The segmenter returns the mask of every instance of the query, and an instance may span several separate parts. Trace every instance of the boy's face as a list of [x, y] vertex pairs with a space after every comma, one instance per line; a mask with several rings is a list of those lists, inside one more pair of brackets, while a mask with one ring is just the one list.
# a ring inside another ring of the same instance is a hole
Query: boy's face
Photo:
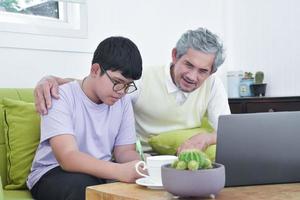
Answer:
[[211, 75], [212, 67], [214, 61], [215, 55], [213, 54], [204, 53], [200, 51], [189, 48], [187, 53], [180, 57], [181, 58], [176, 58], [176, 49], [173, 49], [172, 56], [172, 61], [174, 65], [171, 70], [171, 74], [173, 81], [177, 87], [181, 90], [185, 92], [191, 92], [195, 90], [200, 87], [205, 80]]
[[[100, 101], [101, 101], [105, 104], [110, 105], [112, 105], [125, 95], [125, 88], [118, 91], [116, 91], [116, 84], [121, 85], [119, 84], [124, 84], [126, 85], [132, 83], [133, 81], [132, 79], [128, 79], [123, 76], [120, 71], [116, 71], [106, 70], [106, 72], [103, 68], [99, 67], [99, 69], [95, 78], [94, 87], [94, 93]], [[101, 70], [103, 70], [103, 74], [101, 76]]]

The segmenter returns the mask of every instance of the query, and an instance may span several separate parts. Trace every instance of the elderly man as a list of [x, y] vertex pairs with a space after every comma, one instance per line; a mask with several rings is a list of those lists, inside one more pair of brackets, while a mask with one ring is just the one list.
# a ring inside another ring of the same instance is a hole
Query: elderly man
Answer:
[[[146, 68], [140, 81], [136, 83], [138, 88], [137, 92], [131, 94], [135, 117], [137, 134], [141, 139], [146, 150], [150, 150], [147, 142], [150, 136], [159, 134], [168, 131], [193, 128], [201, 126], [201, 120], [207, 111], [208, 118], [215, 130], [217, 129], [218, 117], [221, 115], [230, 113], [226, 92], [220, 80], [214, 74], [220, 65], [224, 62], [223, 47], [217, 35], [204, 28], [199, 28], [195, 30], [190, 30], [183, 34], [172, 51], [172, 61], [170, 65], [166, 66], [150, 67]], [[35, 90], [36, 102], [36, 109], [43, 114], [47, 114], [47, 109], [51, 107], [51, 95], [58, 98], [57, 86], [70, 80], [51, 76], [43, 79], [39, 82]], [[179, 147], [178, 152], [190, 148], [197, 148], [203, 150], [208, 146], [216, 143], [216, 133], [204, 133], [195, 135], [187, 140]]]

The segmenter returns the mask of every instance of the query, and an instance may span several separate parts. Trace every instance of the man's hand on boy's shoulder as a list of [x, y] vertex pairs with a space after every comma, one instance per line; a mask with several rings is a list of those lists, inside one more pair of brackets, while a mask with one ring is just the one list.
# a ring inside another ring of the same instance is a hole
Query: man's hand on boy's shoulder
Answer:
[[51, 94], [54, 98], [58, 99], [59, 98], [58, 91], [58, 81], [52, 76], [45, 76], [47, 77], [43, 77], [37, 84], [34, 90], [35, 106], [37, 112], [43, 115], [47, 114], [49, 108], [51, 108]]
[[50, 109], [52, 104], [51, 100], [51, 96], [57, 99], [59, 98], [59, 94], [58, 89], [59, 85], [70, 82], [71, 81], [75, 79], [63, 79], [59, 77], [51, 76], [45, 76], [38, 82], [34, 90], [35, 106], [37, 112], [43, 115], [47, 114], [49, 107]]

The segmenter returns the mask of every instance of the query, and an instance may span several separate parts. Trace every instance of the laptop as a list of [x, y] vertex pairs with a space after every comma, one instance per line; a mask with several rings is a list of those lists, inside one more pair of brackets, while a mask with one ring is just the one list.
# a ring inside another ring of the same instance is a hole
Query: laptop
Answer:
[[237, 186], [284, 183], [300, 182], [300, 111], [296, 112], [281, 112], [263, 113], [241, 114], [236, 114], [220, 116], [217, 134], [218, 134], [217, 141], [216, 162], [225, 165], [226, 179], [225, 186]]

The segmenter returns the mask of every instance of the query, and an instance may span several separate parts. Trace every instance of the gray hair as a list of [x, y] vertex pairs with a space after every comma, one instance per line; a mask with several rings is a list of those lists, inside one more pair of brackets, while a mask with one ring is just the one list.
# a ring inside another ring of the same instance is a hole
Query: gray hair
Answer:
[[186, 54], [189, 48], [200, 51], [206, 53], [211, 53], [215, 54], [215, 59], [213, 65], [212, 72], [218, 71], [217, 70], [217, 68], [224, 62], [225, 58], [223, 45], [220, 40], [219, 37], [208, 30], [204, 28], [199, 28], [195, 30], [189, 30], [181, 36], [176, 45], [176, 53], [177, 51], [176, 58], [178, 59], [185, 54]]

